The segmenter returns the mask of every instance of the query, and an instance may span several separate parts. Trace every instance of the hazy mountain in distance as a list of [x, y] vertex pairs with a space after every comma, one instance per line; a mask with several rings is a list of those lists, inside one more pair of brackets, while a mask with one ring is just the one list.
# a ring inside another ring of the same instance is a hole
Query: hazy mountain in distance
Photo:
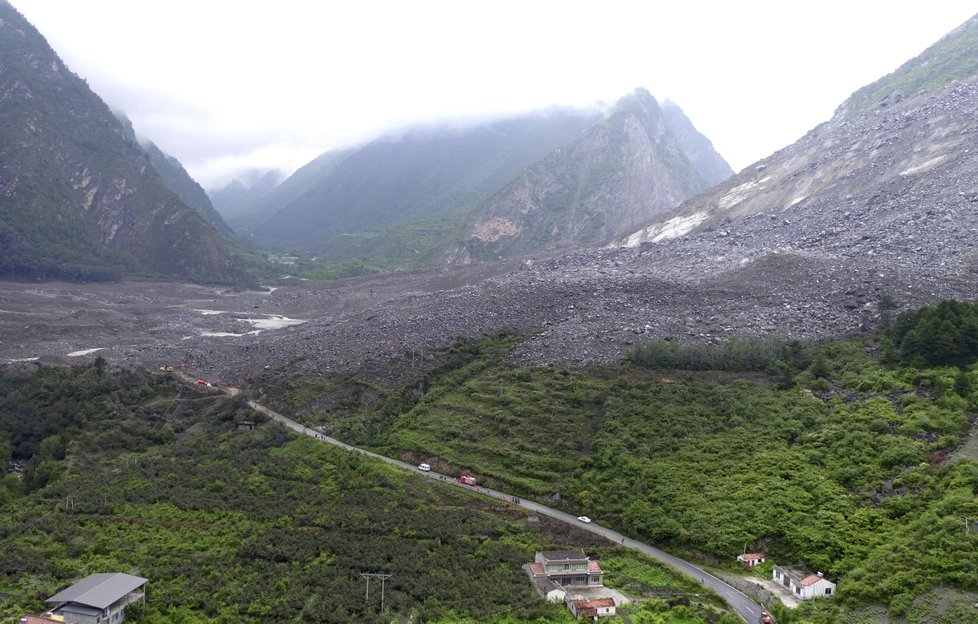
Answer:
[[215, 208], [229, 224], [236, 223], [239, 227], [231, 226], [235, 229], [242, 229], [248, 215], [252, 213], [255, 206], [259, 203], [286, 178], [285, 174], [278, 170], [263, 170], [255, 169], [238, 176], [222, 188], [209, 191], [210, 200]]
[[[414, 127], [355, 148], [328, 152], [311, 162], [247, 209], [225, 213], [233, 228], [276, 250], [309, 252], [334, 260], [366, 259], [388, 267], [457, 263], [560, 245], [596, 242], [619, 234], [733, 173], [727, 164], [674, 104], [662, 109], [646, 90], [639, 90], [618, 101], [611, 111], [562, 109], [524, 115], [469, 127]], [[518, 198], [529, 191], [524, 185], [535, 182], [544, 209], [528, 216]], [[505, 233], [517, 220], [502, 216], [508, 208], [528, 219], [517, 226], [523, 234], [517, 238]], [[241, 193], [232, 186], [221, 193]]]
[[0, 0], [0, 151], [0, 275], [23, 278], [113, 279], [127, 272], [201, 281], [240, 281], [244, 279], [216, 230], [169, 189], [143, 149], [132, 141], [126, 129], [87, 84], [66, 67], [43, 38], [6, 0]]
[[490, 258], [525, 253], [548, 247], [600, 242], [621, 234], [657, 215], [673, 209], [685, 199], [730, 176], [733, 172], [704, 136], [698, 133], [679, 108], [672, 103], [663, 110], [648, 91], [640, 89], [619, 100], [610, 116], [590, 128], [579, 137], [526, 169], [482, 206], [464, 244], [474, 258]]
[[[404, 225], [425, 222], [429, 238], [425, 254], [428, 258], [439, 253], [477, 205], [526, 166], [571, 141], [601, 117], [597, 111], [556, 110], [541, 114], [531, 114], [463, 128], [445, 126], [412, 128], [395, 135], [389, 135], [355, 148], [328, 152], [302, 168], [261, 200], [249, 216], [228, 217], [230, 223], [269, 247], [313, 252], [341, 260], [388, 253], [382, 249], [394, 238], [405, 233]], [[402, 240], [408, 254], [422, 244], [415, 240]]]

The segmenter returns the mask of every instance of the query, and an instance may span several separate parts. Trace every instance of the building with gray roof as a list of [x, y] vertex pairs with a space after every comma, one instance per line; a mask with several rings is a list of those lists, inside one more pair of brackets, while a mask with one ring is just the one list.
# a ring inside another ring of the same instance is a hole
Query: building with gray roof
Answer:
[[124, 573], [97, 573], [87, 577], [47, 599], [46, 603], [57, 605], [49, 612], [63, 617], [66, 624], [117, 624], [125, 620], [125, 607], [132, 603], [145, 601], [145, 592], [143, 587], [149, 580]]

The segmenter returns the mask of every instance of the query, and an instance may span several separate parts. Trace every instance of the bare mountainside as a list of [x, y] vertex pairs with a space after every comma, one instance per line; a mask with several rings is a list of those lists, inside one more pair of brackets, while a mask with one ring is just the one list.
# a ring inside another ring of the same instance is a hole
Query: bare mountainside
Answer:
[[723, 251], [752, 257], [771, 250], [860, 259], [875, 259], [886, 264], [967, 273], [973, 269], [978, 201], [978, 79], [973, 78], [872, 110], [852, 121], [823, 124], [796, 143], [748, 168], [733, 178], [684, 203], [675, 212], [620, 241], [627, 246], [664, 239], [691, 231]]

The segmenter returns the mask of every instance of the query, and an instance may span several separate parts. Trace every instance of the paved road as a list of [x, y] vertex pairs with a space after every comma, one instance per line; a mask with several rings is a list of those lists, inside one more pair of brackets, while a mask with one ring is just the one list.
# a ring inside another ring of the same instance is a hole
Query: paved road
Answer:
[[[761, 606], [733, 587], [695, 565], [647, 544], [630, 538], [609, 528], [593, 523], [584, 524], [574, 516], [556, 509], [503, 492], [479, 486], [465, 486], [452, 477], [435, 472], [421, 472], [416, 466], [350, 445], [294, 421], [250, 399], [247, 405], [296, 432], [385, 462], [470, 491], [475, 491], [576, 526], [602, 536], [613, 542], [635, 549], [678, 570], [719, 594], [735, 612], [750, 624], [758, 622], [761, 611]], [[224, 390], [230, 395], [236, 394], [236, 389], [230, 388]], [[193, 378], [183, 375], [184, 380], [193, 383]]]

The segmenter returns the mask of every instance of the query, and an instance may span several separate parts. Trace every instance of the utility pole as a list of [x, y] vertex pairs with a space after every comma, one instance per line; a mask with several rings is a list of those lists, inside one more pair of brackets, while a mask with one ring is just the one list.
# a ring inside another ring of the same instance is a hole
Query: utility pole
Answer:
[[365, 604], [369, 604], [369, 584], [371, 578], [379, 578], [382, 582], [381, 605], [381, 613], [384, 609], [385, 589], [385, 581], [392, 576], [392, 574], [376, 573], [365, 573], [361, 572], [360, 576], [366, 579], [367, 583], [365, 598]]

